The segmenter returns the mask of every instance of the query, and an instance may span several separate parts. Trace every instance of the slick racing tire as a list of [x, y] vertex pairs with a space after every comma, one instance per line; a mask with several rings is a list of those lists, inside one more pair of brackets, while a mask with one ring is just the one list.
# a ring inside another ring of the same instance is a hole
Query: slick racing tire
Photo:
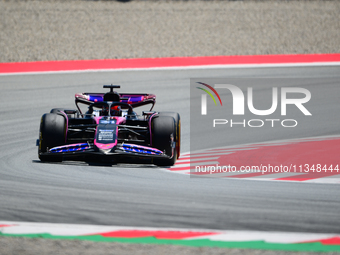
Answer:
[[59, 114], [53, 113], [47, 113], [42, 116], [41, 120], [39, 136], [39, 146], [38, 151], [39, 159], [42, 161], [62, 162], [62, 156], [52, 155], [54, 156], [45, 155], [41, 155], [41, 153], [46, 153], [49, 149], [54, 147], [63, 145], [65, 144], [66, 126], [66, 122], [65, 117]]
[[172, 140], [174, 139], [176, 130], [175, 121], [174, 117], [168, 116], [157, 116], [152, 121], [152, 145], [153, 147], [165, 152], [165, 154], [173, 157], [169, 159], [159, 158], [154, 158], [153, 163], [158, 166], [171, 166], [175, 164], [177, 156], [176, 148], [172, 149]]
[[164, 116], [170, 116], [174, 118], [175, 122], [175, 127], [176, 127], [174, 140], [176, 144], [176, 148], [177, 158], [178, 159], [180, 155], [181, 139], [181, 122], [179, 113], [173, 112], [159, 112], [158, 116], [159, 115]]

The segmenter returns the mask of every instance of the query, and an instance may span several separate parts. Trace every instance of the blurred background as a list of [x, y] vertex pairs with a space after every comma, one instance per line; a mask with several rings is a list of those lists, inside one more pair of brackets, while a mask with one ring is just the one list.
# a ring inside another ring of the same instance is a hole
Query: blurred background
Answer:
[[79, 0], [67, 1], [56, 0], [22, 1], [0, 1], [0, 62], [55, 60], [102, 59], [186, 56], [245, 55], [261, 54], [330, 53], [340, 52], [340, 1], [136, 1], [83, 1]]

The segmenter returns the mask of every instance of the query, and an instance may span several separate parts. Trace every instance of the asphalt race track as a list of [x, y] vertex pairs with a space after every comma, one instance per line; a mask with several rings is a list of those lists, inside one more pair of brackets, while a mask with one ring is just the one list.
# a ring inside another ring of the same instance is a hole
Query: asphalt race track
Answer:
[[[133, 226], [252, 230], [340, 233], [340, 185], [220, 179], [194, 178], [165, 171], [152, 165], [89, 165], [81, 162], [41, 163], [38, 158], [35, 142], [38, 137], [39, 124], [41, 115], [56, 107], [74, 108], [74, 94], [78, 92], [101, 92], [103, 84], [120, 84], [123, 92], [139, 92], [156, 93], [157, 99], [155, 110], [180, 112], [182, 121], [182, 152], [189, 151], [190, 122], [189, 117], [189, 78], [200, 77], [205, 78], [242, 77], [297, 78], [301, 79], [301, 86], [310, 89], [315, 96], [338, 104], [318, 104], [317, 100], [311, 100], [309, 107], [314, 112], [322, 113], [322, 118], [312, 127], [308, 125], [294, 134], [269, 132], [264, 135], [252, 134], [250, 129], [241, 139], [230, 139], [230, 145], [234, 145], [284, 139], [309, 137], [340, 134], [340, 98], [340, 67], [299, 67], [224, 69], [168, 71], [129, 71], [89, 73], [0, 76], [1, 123], [0, 128], [0, 219], [6, 221], [17, 221], [114, 225]], [[303, 81], [314, 77], [317, 82], [308, 85]]]

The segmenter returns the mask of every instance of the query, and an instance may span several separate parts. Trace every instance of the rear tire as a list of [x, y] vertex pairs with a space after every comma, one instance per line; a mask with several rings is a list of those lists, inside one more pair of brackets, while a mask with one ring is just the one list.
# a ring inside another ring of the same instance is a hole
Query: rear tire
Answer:
[[66, 130], [66, 122], [65, 118], [61, 115], [54, 113], [47, 113], [42, 116], [41, 120], [39, 136], [39, 144], [38, 153], [40, 161], [45, 161], [62, 162], [62, 156], [57, 156], [41, 155], [41, 153], [46, 153], [49, 149], [54, 147], [63, 145], [65, 144]]
[[[165, 152], [166, 155], [171, 156], [173, 148], [172, 147], [171, 141], [175, 136], [176, 127], [174, 118], [170, 116], [159, 116], [152, 119], [152, 145], [153, 147]], [[176, 147], [174, 151], [173, 157], [169, 159], [157, 158], [153, 158], [153, 163], [158, 166], [171, 166], [175, 164], [177, 157]]]

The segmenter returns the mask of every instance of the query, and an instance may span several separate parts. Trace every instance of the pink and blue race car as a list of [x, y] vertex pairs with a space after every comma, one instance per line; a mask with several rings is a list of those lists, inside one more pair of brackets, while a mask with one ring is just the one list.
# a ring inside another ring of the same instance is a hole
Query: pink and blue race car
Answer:
[[[77, 109], [69, 109], [55, 108], [41, 117], [39, 137], [37, 141], [39, 157], [41, 161], [58, 162], [65, 160], [98, 161], [142, 163], [152, 163], [159, 166], [173, 166], [180, 154], [180, 114], [172, 112], [160, 112], [152, 111], [156, 101], [156, 95], [150, 94], [118, 93], [113, 89], [121, 87], [118, 85], [104, 85], [103, 88], [109, 88], [111, 92], [103, 93], [75, 93], [75, 102]], [[134, 108], [151, 104], [151, 110], [143, 111], [141, 115], [137, 115]], [[87, 111], [83, 113], [81, 109], [86, 106]]]

